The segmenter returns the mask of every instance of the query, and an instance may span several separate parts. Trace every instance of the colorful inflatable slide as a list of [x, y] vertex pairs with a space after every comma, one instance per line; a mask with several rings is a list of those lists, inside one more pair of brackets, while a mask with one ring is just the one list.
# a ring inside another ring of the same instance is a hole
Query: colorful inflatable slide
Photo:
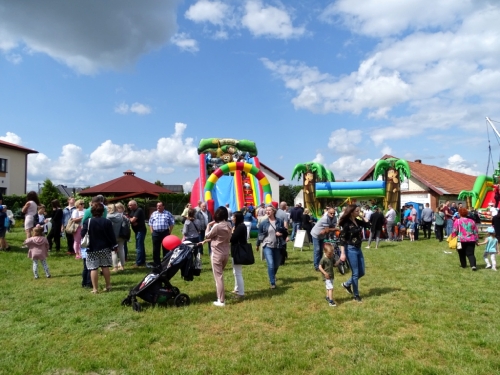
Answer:
[[473, 188], [471, 192], [465, 192], [466, 193], [470, 193], [469, 195], [471, 198], [472, 207], [476, 209], [482, 208], [486, 208], [490, 202], [494, 202], [494, 191], [493, 193], [494, 186], [494, 181], [492, 177], [484, 175], [479, 175], [476, 179]]
[[210, 211], [228, 204], [233, 212], [251, 205], [255, 207], [263, 203], [271, 203], [271, 188], [268, 180], [260, 169], [260, 164], [255, 143], [247, 140], [237, 140], [225, 138], [210, 138], [201, 140], [198, 148], [200, 168], [200, 174], [193, 186], [191, 194], [191, 203], [194, 207], [199, 200], [206, 202]]

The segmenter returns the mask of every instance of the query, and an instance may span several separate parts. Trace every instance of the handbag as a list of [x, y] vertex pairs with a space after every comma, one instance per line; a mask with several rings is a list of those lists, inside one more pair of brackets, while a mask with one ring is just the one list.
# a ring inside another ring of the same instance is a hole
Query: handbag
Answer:
[[450, 249], [456, 249], [457, 247], [458, 241], [457, 237], [453, 237], [449, 236], [447, 240]]
[[91, 220], [89, 217], [88, 227], [87, 231], [85, 235], [81, 240], [81, 247], [88, 248], [88, 247], [90, 243], [90, 239], [89, 235], [90, 229], [90, 224]]
[[255, 263], [255, 260], [251, 244], [247, 243], [237, 243], [231, 245], [231, 255], [233, 258], [234, 264], [243, 265], [250, 265]]
[[69, 220], [65, 228], [65, 232], [69, 234], [72, 234], [76, 232], [79, 226], [79, 223], [74, 222], [73, 219], [69, 219]]

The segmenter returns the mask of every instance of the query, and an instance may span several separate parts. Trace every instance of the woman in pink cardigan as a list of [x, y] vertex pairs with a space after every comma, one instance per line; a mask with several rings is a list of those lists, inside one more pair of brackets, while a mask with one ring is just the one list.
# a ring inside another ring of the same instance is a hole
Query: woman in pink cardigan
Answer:
[[225, 295], [224, 288], [223, 271], [230, 257], [230, 241], [232, 234], [232, 229], [230, 224], [228, 221], [228, 212], [226, 208], [221, 206], [216, 211], [214, 215], [215, 220], [208, 223], [205, 234], [205, 239], [203, 243], [210, 241], [211, 243], [211, 256], [212, 268], [216, 285], [217, 295], [217, 300], [213, 304], [216, 306], [221, 307], [225, 306]]
[[472, 271], [476, 271], [476, 260], [474, 252], [475, 251], [475, 247], [479, 240], [477, 227], [473, 219], [467, 218], [468, 210], [464, 208], [460, 208], [459, 211], [460, 218], [455, 220], [453, 226], [453, 230], [451, 234], [452, 238], [458, 237], [457, 250], [462, 268], [466, 268], [467, 266], [466, 258], [468, 258], [470, 267], [471, 267]]

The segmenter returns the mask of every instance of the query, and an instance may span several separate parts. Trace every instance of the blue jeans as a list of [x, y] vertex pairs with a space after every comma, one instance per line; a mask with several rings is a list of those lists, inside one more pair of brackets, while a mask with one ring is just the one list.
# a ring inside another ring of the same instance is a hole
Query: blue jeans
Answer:
[[281, 263], [281, 254], [279, 248], [272, 248], [264, 246], [263, 250], [267, 265], [268, 269], [268, 274], [271, 285], [275, 285], [276, 281], [275, 280], [275, 276]]
[[144, 265], [146, 261], [145, 246], [145, 242], [146, 230], [142, 231], [140, 231], [136, 232], [135, 237], [136, 235], [136, 265]]
[[294, 241], [296, 235], [298, 230], [300, 230], [301, 222], [293, 222], [292, 227], [292, 229], [291, 240]]
[[323, 247], [324, 241], [323, 239], [318, 239], [313, 236], [312, 235], [313, 245], [313, 258], [314, 266], [315, 270], [318, 270], [319, 264], [321, 260], [322, 256]]
[[365, 266], [364, 257], [361, 249], [351, 245], [347, 245], [346, 255], [349, 262], [352, 272], [351, 278], [345, 283], [347, 286], [352, 285], [353, 289], [353, 293], [355, 296], [359, 296], [358, 283], [359, 279], [365, 275]]
[[451, 234], [453, 230], [453, 220], [451, 219], [447, 219], [446, 222], [446, 234], [447, 236], [451, 235]]

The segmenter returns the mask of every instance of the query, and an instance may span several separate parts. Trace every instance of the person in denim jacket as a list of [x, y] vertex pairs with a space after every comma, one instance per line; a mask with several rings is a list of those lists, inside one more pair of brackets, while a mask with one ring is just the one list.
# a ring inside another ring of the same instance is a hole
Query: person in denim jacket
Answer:
[[271, 290], [276, 288], [276, 274], [281, 263], [281, 247], [286, 246], [286, 244], [288, 233], [283, 221], [275, 216], [276, 214], [276, 208], [270, 204], [266, 209], [267, 219], [264, 219], [259, 226], [258, 237], [256, 245], [258, 250], [260, 245], [262, 245], [262, 250], [266, 259]]

